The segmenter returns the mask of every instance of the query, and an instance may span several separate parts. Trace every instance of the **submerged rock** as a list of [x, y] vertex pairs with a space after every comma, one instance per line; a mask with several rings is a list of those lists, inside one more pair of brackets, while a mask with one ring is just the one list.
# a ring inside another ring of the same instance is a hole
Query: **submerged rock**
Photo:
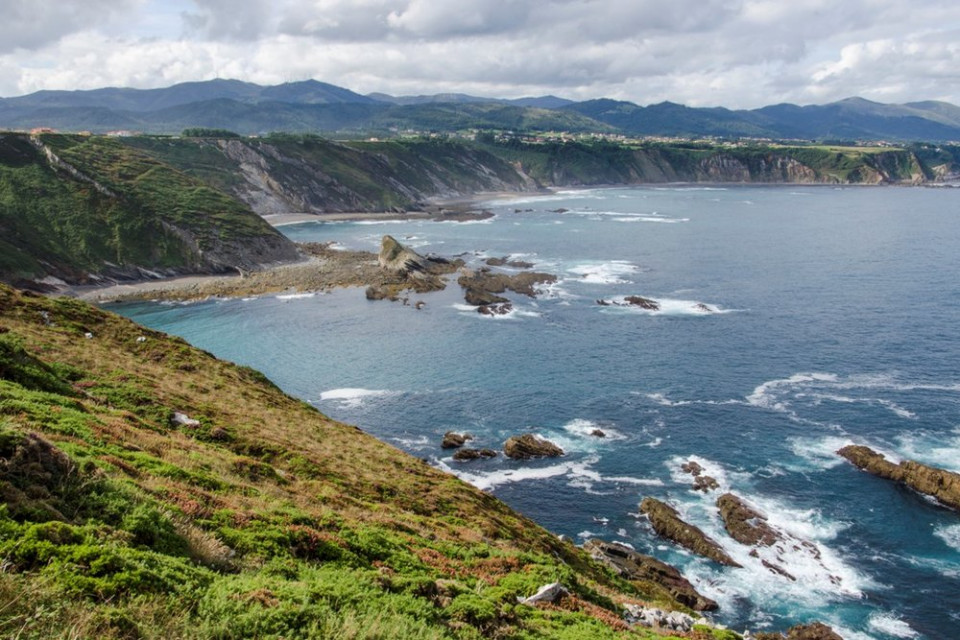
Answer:
[[484, 261], [489, 266], [498, 267], [505, 266], [518, 269], [529, 269], [533, 267], [533, 263], [519, 260], [511, 260], [506, 257], [492, 257]]
[[504, 452], [506, 456], [515, 459], [526, 459], [542, 457], [556, 457], [564, 455], [564, 451], [560, 447], [549, 441], [538, 437], [529, 433], [511, 437], [504, 443]]
[[711, 476], [705, 475], [701, 475], [696, 477], [695, 478], [692, 487], [695, 491], [700, 491], [704, 493], [715, 490], [719, 488], [719, 482]]
[[655, 311], [659, 311], [661, 307], [657, 301], [639, 296], [632, 295], [625, 297], [622, 301], [618, 300], [597, 299], [596, 303], [601, 306], [632, 307], [638, 307], [646, 310]]
[[908, 460], [896, 464], [889, 461], [881, 454], [865, 446], [851, 445], [841, 448], [838, 453], [862, 470], [903, 484], [920, 493], [934, 498], [942, 504], [955, 510], [960, 510], [960, 474]]
[[584, 549], [596, 560], [609, 567], [617, 574], [628, 580], [652, 583], [662, 588], [677, 602], [696, 611], [713, 611], [718, 609], [718, 603], [700, 594], [689, 581], [684, 578], [676, 568], [655, 558], [637, 552], [625, 546], [615, 543], [610, 543], [597, 539], [590, 539], [584, 545]]
[[486, 448], [482, 449], [464, 448], [460, 448], [452, 456], [454, 460], [465, 461], [481, 458], [492, 458], [497, 456], [497, 452], [491, 449]]
[[646, 514], [657, 534], [674, 542], [701, 556], [711, 559], [720, 564], [735, 567], [742, 567], [726, 553], [719, 544], [698, 528], [682, 520], [677, 511], [665, 503], [656, 499], [647, 497], [640, 503], [640, 511]]

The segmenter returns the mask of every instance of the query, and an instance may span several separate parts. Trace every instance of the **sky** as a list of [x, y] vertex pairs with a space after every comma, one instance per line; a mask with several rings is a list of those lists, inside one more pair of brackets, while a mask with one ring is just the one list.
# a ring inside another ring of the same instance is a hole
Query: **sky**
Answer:
[[599, 0], [0, 0], [0, 96], [9, 97], [46, 89], [89, 89], [111, 86], [158, 88], [181, 82], [227, 77], [267, 85], [313, 78], [357, 91], [409, 95], [458, 92], [481, 96], [511, 98], [552, 94], [574, 100], [608, 97], [647, 105], [667, 100], [689, 105], [752, 108], [783, 102], [821, 104], [853, 96], [894, 103], [933, 99], [960, 103], [960, 2], [945, 0]]

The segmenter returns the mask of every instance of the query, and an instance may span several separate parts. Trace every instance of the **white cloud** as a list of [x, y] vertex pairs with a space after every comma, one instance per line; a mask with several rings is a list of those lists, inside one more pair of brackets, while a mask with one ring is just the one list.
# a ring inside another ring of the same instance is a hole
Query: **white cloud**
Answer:
[[946, 0], [909, 5], [891, 0], [811, 1], [793, 4], [779, 0], [676, 0], [669, 4], [647, 0], [464, 0], [454, 3], [425, 0], [173, 0], [31, 0], [7, 0], [13, 3], [0, 34], [0, 95], [13, 95], [45, 88], [91, 88], [110, 85], [155, 87], [183, 81], [230, 77], [266, 84], [312, 77], [363, 92], [413, 93], [460, 92], [506, 97], [550, 93], [580, 99], [608, 96], [645, 104], [667, 100], [698, 106], [754, 107], [777, 102], [825, 102], [857, 94], [889, 102], [934, 98], [960, 102], [960, 84], [957, 71], [960, 13]]

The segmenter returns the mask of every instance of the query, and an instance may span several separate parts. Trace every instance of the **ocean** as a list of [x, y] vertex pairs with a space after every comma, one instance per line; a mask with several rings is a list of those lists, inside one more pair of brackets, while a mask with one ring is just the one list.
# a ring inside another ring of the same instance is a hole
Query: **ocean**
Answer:
[[[834, 452], [847, 443], [865, 444], [895, 459], [912, 459], [960, 472], [960, 191], [944, 188], [758, 186], [659, 186], [565, 191], [486, 202], [495, 218], [467, 223], [425, 221], [306, 223], [281, 228], [290, 238], [376, 251], [385, 233], [421, 252], [461, 257], [476, 266], [489, 257], [511, 256], [560, 277], [535, 299], [511, 294], [515, 311], [504, 317], [483, 317], [465, 303], [455, 282], [443, 292], [410, 296], [424, 307], [366, 300], [362, 289], [183, 304], [129, 303], [109, 307], [152, 328], [179, 335], [220, 357], [261, 369], [284, 390], [490, 492], [559, 535], [620, 541], [678, 566], [701, 592], [721, 603], [713, 619], [734, 629], [779, 629], [817, 619], [832, 625], [845, 639], [960, 638], [960, 516], [904, 488], [858, 471]], [[667, 501], [721, 544], [744, 567], [721, 567], [657, 537], [637, 507], [645, 495]], [[723, 490], [737, 493], [793, 539], [776, 558], [756, 557], [725, 533], [714, 502]], [[471, 432], [473, 446], [499, 449], [509, 435], [533, 431], [565, 449], [563, 458], [522, 462], [499, 458], [456, 463], [439, 443], [447, 430]], [[713, 493], [696, 492], [680, 465], [693, 459], [721, 485]], [[660, 310], [597, 304], [631, 295], [658, 300]], [[767, 569], [765, 559], [786, 571]]]

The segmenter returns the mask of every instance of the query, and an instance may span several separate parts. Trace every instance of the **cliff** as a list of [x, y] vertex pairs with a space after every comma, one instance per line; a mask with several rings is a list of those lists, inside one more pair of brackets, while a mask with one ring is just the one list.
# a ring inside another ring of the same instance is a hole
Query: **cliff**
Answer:
[[298, 259], [296, 247], [240, 201], [149, 156], [108, 138], [50, 135], [0, 134], [0, 280], [25, 283], [53, 277], [71, 283], [97, 282], [103, 279], [145, 278], [182, 273], [214, 273], [254, 268], [262, 264]]
[[[365, 637], [448, 638], [522, 637], [659, 638], [652, 630], [632, 632], [623, 617], [623, 604], [680, 607], [651, 576], [615, 577], [579, 549], [535, 525], [494, 498], [288, 396], [258, 372], [218, 360], [188, 344], [74, 300], [41, 298], [0, 285], [0, 558], [0, 634], [29, 639], [60, 637], [67, 628], [75, 638], [356, 638]], [[551, 604], [518, 604], [555, 581], [565, 595]]]

